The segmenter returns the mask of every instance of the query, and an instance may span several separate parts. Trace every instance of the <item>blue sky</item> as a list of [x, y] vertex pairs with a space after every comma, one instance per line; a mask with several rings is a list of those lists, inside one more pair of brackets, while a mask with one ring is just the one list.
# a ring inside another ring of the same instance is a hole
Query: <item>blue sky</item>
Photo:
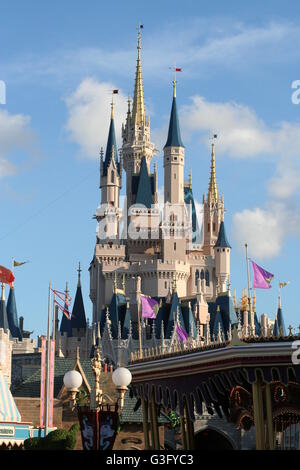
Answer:
[[57, 289], [63, 289], [68, 279], [72, 295], [75, 296], [78, 260], [83, 267], [82, 282], [87, 317], [91, 318], [88, 267], [93, 255], [96, 226], [92, 217], [99, 202], [99, 148], [105, 145], [109, 123], [110, 89], [120, 88], [116, 104], [116, 121], [119, 129], [124, 118], [128, 93], [132, 95], [136, 57], [136, 27], [139, 22], [144, 24], [142, 43], [142, 61], [147, 112], [151, 117], [152, 140], [158, 150], [159, 186], [163, 183], [162, 152], [171, 104], [171, 74], [169, 67], [175, 64], [184, 70], [178, 77], [177, 96], [183, 138], [186, 148], [186, 173], [193, 168], [193, 191], [198, 202], [207, 191], [209, 176], [209, 137], [213, 131], [219, 134], [216, 145], [217, 177], [220, 192], [224, 192], [226, 211], [226, 229], [233, 248], [231, 283], [239, 295], [247, 285], [243, 244], [248, 241], [250, 256], [275, 275], [273, 289], [257, 292], [258, 311], [275, 317], [278, 279], [292, 281], [282, 292], [285, 321], [297, 325], [297, 287], [299, 283], [299, 270], [296, 262], [300, 231], [299, 199], [300, 181], [300, 107], [291, 103], [292, 81], [299, 79], [300, 21], [300, 3], [293, 0], [287, 3], [274, 1], [256, 2], [220, 1], [210, 2], [178, 1], [126, 2], [72, 1], [13, 1], [1, 3], [2, 26], [0, 32], [0, 79], [5, 81], [7, 89], [6, 105], [0, 105], [0, 188], [2, 220], [0, 228], [1, 264], [10, 266], [12, 256], [19, 261], [30, 259], [29, 264], [16, 269], [16, 289], [18, 313], [25, 317], [25, 329], [34, 330], [34, 336], [46, 331], [48, 282], [50, 278]]

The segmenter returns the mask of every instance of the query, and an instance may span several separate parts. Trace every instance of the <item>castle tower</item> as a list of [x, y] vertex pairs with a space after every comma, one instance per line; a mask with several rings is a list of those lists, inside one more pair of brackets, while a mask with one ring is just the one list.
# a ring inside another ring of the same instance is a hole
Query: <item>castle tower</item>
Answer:
[[174, 204], [184, 204], [184, 146], [181, 139], [176, 100], [176, 79], [173, 80], [173, 98], [169, 126], [167, 141], [164, 147], [164, 202]]
[[119, 220], [120, 216], [119, 203], [119, 196], [122, 183], [122, 165], [118, 158], [118, 154], [116, 140], [114, 120], [114, 104], [112, 100], [111, 107], [111, 117], [105, 157], [103, 161], [103, 153], [101, 153], [100, 170], [101, 205], [96, 216], [99, 224], [98, 229], [98, 239], [102, 241], [106, 239], [112, 240], [119, 239]]
[[230, 255], [231, 247], [227, 239], [225, 229], [224, 221], [221, 221], [217, 242], [215, 244], [214, 248], [216, 267], [215, 272], [219, 287], [219, 293], [223, 293], [227, 291], [227, 282], [229, 281], [230, 271]]
[[[72, 335], [71, 319], [70, 321], [64, 313], [63, 313], [60, 326], [60, 332], [62, 335], [66, 333], [68, 337], [71, 337]], [[66, 281], [65, 296], [65, 302], [64, 307], [67, 313], [69, 314], [69, 309], [67, 301], [69, 292], [68, 288], [68, 284]]]
[[164, 260], [176, 260], [185, 261], [186, 257], [186, 237], [185, 232], [186, 220], [184, 194], [184, 147], [181, 138], [176, 101], [176, 79], [173, 80], [173, 97], [167, 141], [164, 147], [164, 201], [165, 203], [162, 227], [162, 251]]
[[146, 115], [145, 109], [143, 85], [141, 61], [141, 27], [139, 27], [138, 36], [138, 53], [136, 71], [133, 102], [132, 109], [130, 109], [130, 100], [128, 100], [128, 111], [125, 125], [122, 126], [122, 136], [123, 140], [122, 151], [122, 156], [125, 172], [126, 170], [126, 183], [127, 209], [135, 202], [135, 195], [132, 190], [134, 185], [133, 176], [139, 174], [142, 160], [144, 156], [150, 174], [150, 163], [152, 159], [154, 150], [154, 146], [150, 141], [150, 119]]
[[216, 177], [215, 160], [215, 144], [213, 139], [211, 151], [211, 166], [209, 186], [207, 197], [207, 200], [203, 195], [204, 215], [203, 225], [204, 235], [204, 244], [203, 248], [206, 255], [212, 255], [214, 246], [218, 237], [220, 225], [224, 218], [224, 201], [223, 196], [219, 197], [219, 195]]

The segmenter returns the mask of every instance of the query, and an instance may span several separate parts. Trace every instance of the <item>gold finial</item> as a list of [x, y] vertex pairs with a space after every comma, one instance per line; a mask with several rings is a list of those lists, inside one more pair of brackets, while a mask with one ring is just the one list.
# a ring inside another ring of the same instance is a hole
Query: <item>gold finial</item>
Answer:
[[80, 359], [80, 348], [81, 347], [77, 346], [76, 351], [76, 360], [79, 361]]
[[208, 194], [208, 201], [213, 203], [217, 203], [218, 201], [218, 190], [216, 178], [215, 163], [215, 142], [214, 144], [215, 138], [215, 134], [212, 138], [211, 162], [211, 167], [210, 178]]
[[81, 276], [80, 274], [82, 270], [81, 271], [80, 261], [78, 265], [78, 271], [77, 269], [78, 275], [78, 283], [77, 287], [81, 287]]
[[5, 302], [5, 285], [3, 282], [1, 285], [1, 300], [4, 300]]
[[140, 53], [141, 49], [141, 30], [143, 26], [139, 24], [138, 29], [138, 47], [137, 45], [138, 52], [135, 82], [133, 103], [132, 112], [133, 124], [142, 125], [145, 121], [145, 110], [144, 101], [143, 82], [142, 78], [141, 57]]

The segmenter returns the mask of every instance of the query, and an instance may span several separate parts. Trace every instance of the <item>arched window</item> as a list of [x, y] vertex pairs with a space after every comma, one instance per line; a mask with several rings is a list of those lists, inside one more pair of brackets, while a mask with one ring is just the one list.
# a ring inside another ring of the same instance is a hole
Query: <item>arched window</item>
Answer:
[[200, 276], [199, 270], [196, 270], [195, 273], [195, 284], [197, 287], [197, 282]]
[[202, 268], [201, 273], [201, 280], [204, 279], [205, 275], [204, 276], [204, 271]]
[[209, 272], [207, 269], [205, 273], [206, 286], [209, 286], [210, 282]]
[[114, 171], [112, 171], [111, 174], [111, 183], [114, 183], [115, 177]]

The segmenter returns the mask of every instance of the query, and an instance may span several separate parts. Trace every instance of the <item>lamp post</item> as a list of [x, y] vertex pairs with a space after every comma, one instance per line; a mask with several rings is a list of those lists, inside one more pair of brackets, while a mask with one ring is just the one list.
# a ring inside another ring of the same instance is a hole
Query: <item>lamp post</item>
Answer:
[[82, 378], [81, 374], [77, 371], [75, 370], [71, 370], [73, 371], [68, 371], [64, 376], [63, 381], [66, 388], [69, 394], [70, 399], [70, 403], [72, 410], [74, 410], [76, 403], [76, 395], [79, 390], [79, 389], [82, 384]]
[[[132, 378], [131, 373], [127, 368], [119, 367], [112, 373], [112, 379], [117, 391], [117, 400], [115, 403], [108, 395], [104, 393], [100, 387], [101, 367], [101, 362], [100, 349], [96, 347], [92, 363], [92, 367], [95, 377], [95, 383], [90, 392], [90, 401], [89, 408], [77, 405], [78, 417], [80, 422], [83, 447], [86, 450], [105, 450], [112, 449], [117, 431], [118, 423], [118, 415], [121, 411], [124, 405], [124, 397]], [[82, 376], [78, 371], [72, 370], [65, 374], [63, 381], [68, 393], [68, 398], [73, 411], [76, 406], [76, 396], [82, 384]], [[112, 405], [106, 403], [108, 398]], [[108, 426], [110, 429], [108, 434], [107, 432]]]

